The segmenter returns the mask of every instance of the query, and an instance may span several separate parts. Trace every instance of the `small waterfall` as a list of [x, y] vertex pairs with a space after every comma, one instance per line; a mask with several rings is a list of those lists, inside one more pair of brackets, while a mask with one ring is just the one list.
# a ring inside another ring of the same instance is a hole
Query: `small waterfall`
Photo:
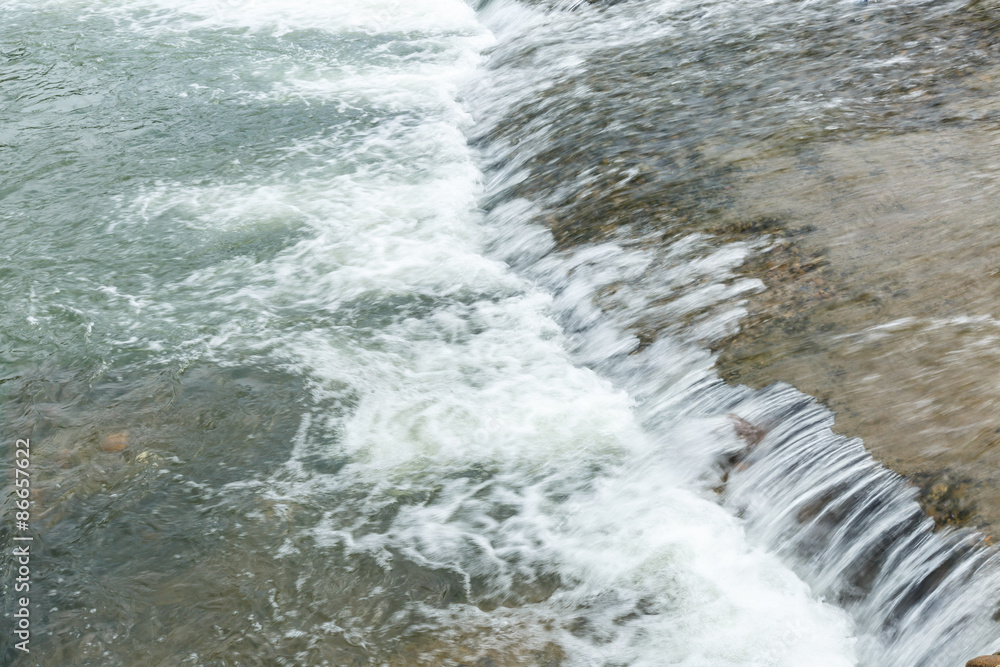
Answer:
[[[648, 195], [641, 184], [627, 192], [614, 184], [640, 178], [644, 167], [627, 164], [645, 149], [647, 163], [658, 157], [636, 143], [662, 140], [641, 118], [631, 126], [617, 120], [628, 114], [627, 93], [636, 93], [635, 107], [648, 108], [637, 82], [616, 94], [594, 87], [627, 77], [614, 63], [629, 61], [656, 39], [668, 44], [690, 12], [732, 14], [733, 3], [573, 3], [551, 4], [492, 0], [481, 11], [484, 21], [499, 36], [487, 82], [470, 95], [479, 124], [475, 142], [488, 169], [487, 203], [494, 254], [555, 294], [557, 317], [571, 335], [576, 359], [630, 392], [643, 425], [692, 483], [718, 494], [718, 501], [742, 520], [750, 540], [775, 552], [811, 586], [814, 595], [845, 608], [855, 621], [860, 665], [903, 667], [952, 667], [975, 655], [1000, 648], [996, 616], [1000, 599], [1000, 556], [980, 532], [948, 529], [938, 532], [916, 501], [916, 490], [871, 457], [861, 441], [832, 433], [833, 414], [811, 397], [783, 383], [758, 390], [724, 384], [714, 373], [711, 346], [735, 329], [744, 313], [742, 297], [763, 287], [735, 272], [748, 255], [768, 244], [767, 238], [736, 242], [702, 232], [690, 219], [674, 217], [659, 228], [636, 216], [635, 199]], [[694, 118], [671, 119], [671, 100], [665, 99], [663, 126], [702, 121]], [[733, 418], [755, 430], [751, 438], [732, 438]], [[678, 150], [679, 142], [660, 141], [661, 150]], [[720, 470], [719, 460], [738, 461], [733, 470]], [[673, 195], [668, 190], [657, 204], [668, 205]], [[697, 173], [688, 175], [687, 185], [697, 188]], [[660, 164], [675, 163], [677, 155], [666, 154]], [[628, 136], [636, 127], [648, 137]]]
[[752, 396], [737, 409], [755, 423], [768, 424], [769, 431], [740, 471], [731, 476], [725, 499], [726, 506], [746, 517], [751, 536], [775, 548], [819, 593], [849, 610], [859, 624], [863, 655], [873, 656], [872, 663], [896, 666], [960, 664], [977, 650], [996, 649], [997, 625], [993, 618], [1000, 602], [1000, 559], [980, 533], [964, 530], [933, 531], [934, 521], [924, 514], [915, 500], [915, 490], [871, 458], [860, 441], [831, 433], [834, 415], [789, 386], [773, 386]]

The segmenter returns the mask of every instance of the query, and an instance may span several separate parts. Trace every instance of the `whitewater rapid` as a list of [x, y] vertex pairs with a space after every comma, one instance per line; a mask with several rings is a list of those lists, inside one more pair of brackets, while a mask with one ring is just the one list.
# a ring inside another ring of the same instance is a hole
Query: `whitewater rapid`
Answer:
[[[761, 243], [721, 243], [694, 233], [662, 246], [629, 236], [567, 248], [537, 221], [550, 202], [504, 195], [561, 130], [540, 116], [510, 143], [492, 135], [517, 106], [531, 103], [603, 48], [669, 36], [671, 3], [562, 6], [495, 0], [476, 10], [460, 0], [255, 1], [123, 0], [101, 3], [52, 0], [8, 5], [12, 25], [39, 67], [22, 74], [18, 130], [37, 142], [68, 147], [57, 159], [23, 154], [22, 172], [69, 183], [41, 194], [23, 177], [5, 214], [13, 236], [34, 252], [7, 281], [12, 297], [0, 326], [32, 347], [6, 349], [6, 363], [27, 379], [4, 397], [18, 429], [44, 414], [39, 450], [52, 461], [43, 501], [58, 509], [47, 519], [56, 570], [38, 583], [53, 596], [38, 645], [41, 658], [84, 664], [136, 664], [137, 656], [179, 664], [458, 664], [487, 658], [497, 664], [746, 666], [895, 664], [876, 617], [847, 613], [829, 568], [814, 567], [790, 547], [796, 527], [779, 522], [809, 493], [766, 456], [800, 456], [780, 446], [784, 425], [761, 443], [761, 459], [721, 490], [720, 460], [745, 448], [729, 413], [763, 422], [803, 410], [831, 438], [825, 413], [798, 393], [759, 394], [718, 381], [708, 343], [738, 328], [745, 295], [763, 286], [735, 272]], [[675, 333], [641, 347], [631, 325], [638, 312], [679, 322]], [[150, 455], [121, 462], [96, 445], [109, 430], [123, 430]], [[76, 58], [41, 86], [42, 64], [65, 50]], [[551, 197], [589, 188], [592, 165]], [[917, 506], [893, 478], [886, 494], [903, 494], [896, 511], [905, 515]], [[38, 407], [31, 382], [55, 385], [49, 405]], [[857, 442], [852, 445], [859, 466], [876, 469]], [[78, 496], [65, 496], [66, 475], [78, 475]], [[74, 438], [95, 454], [63, 454]], [[960, 637], [980, 642], [986, 632], [977, 624]], [[78, 605], [72, 589], [105, 602]]]

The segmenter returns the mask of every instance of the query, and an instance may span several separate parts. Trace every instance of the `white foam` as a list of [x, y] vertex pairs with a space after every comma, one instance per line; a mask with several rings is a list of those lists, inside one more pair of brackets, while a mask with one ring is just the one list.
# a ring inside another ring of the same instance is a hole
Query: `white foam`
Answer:
[[[423, 140], [421, 152], [431, 157], [421, 171], [384, 166], [368, 174], [334, 179], [323, 197], [330, 212], [317, 218], [316, 234], [267, 266], [268, 282], [235, 293], [265, 309], [284, 303], [334, 317], [357, 306], [357, 319], [292, 333], [275, 352], [313, 379], [316, 401], [338, 398], [347, 386], [356, 393], [355, 407], [344, 416], [315, 413], [286, 468], [272, 477], [269, 493], [276, 502], [297, 502], [338, 492], [362, 494], [365, 505], [327, 508], [321, 521], [305, 532], [316, 545], [370, 555], [387, 567], [399, 555], [421, 564], [460, 573], [471, 596], [475, 579], [501, 597], [518, 581], [554, 571], [566, 583], [544, 603], [504, 614], [548, 619], [576, 665], [615, 660], [631, 664], [790, 665], [806, 658], [830, 667], [854, 664], [850, 625], [844, 614], [813, 599], [805, 586], [773, 558], [748, 547], [738, 523], [691, 488], [666, 454], [672, 451], [644, 435], [629, 395], [578, 364], [551, 312], [576, 307], [581, 325], [598, 323], [587, 307], [597, 286], [616, 280], [642, 279], [652, 258], [612, 244], [594, 248], [546, 270], [574, 272], [575, 280], [554, 299], [482, 254], [487, 240], [532, 250], [551, 248], [551, 241], [534, 229], [507, 227], [503, 240], [488, 239], [476, 225], [475, 199], [481, 185], [461, 137], [439, 127]], [[746, 249], [729, 248], [664, 279], [674, 287], [707, 274], [728, 272], [745, 257]], [[421, 490], [433, 493], [433, 502], [404, 506], [388, 528], [374, 529], [364, 518], [393, 505], [396, 496]], [[322, 456], [345, 456], [349, 463], [334, 476], [312, 472], [304, 462]], [[383, 305], [392, 313], [412, 305], [411, 315], [370, 324], [363, 318]], [[757, 285], [735, 284], [712, 297], [722, 301]], [[588, 633], [569, 632], [577, 617], [587, 619]], [[382, 137], [397, 153], [402, 135]], [[514, 509], [506, 519], [494, 518], [498, 506]], [[335, 449], [323, 432], [340, 434]], [[627, 621], [638, 606], [649, 613]], [[630, 343], [612, 339], [603, 344], [618, 346]]]
[[[671, 472], [670, 462], [653, 457], [602, 483], [594, 495], [570, 504], [560, 546], [574, 575], [585, 583], [568, 597], [581, 596], [596, 600], [606, 590], [617, 590], [623, 598], [646, 598], [642, 607], [646, 615], [605, 646], [574, 644], [581, 655], [580, 665], [616, 660], [636, 665], [676, 664], [689, 665], [784, 665], [807, 664], [848, 666], [854, 664], [851, 624], [840, 610], [816, 604], [808, 588], [772, 556], [747, 546], [739, 523], [714, 504], [682, 489]], [[604, 616], [631, 611], [610, 606]]]
[[372, 34], [420, 31], [441, 34], [456, 31], [479, 31], [472, 9], [464, 3], [451, 0], [354, 0], [348, 2], [315, 2], [308, 0], [113, 0], [98, 4], [77, 0], [45, 0], [29, 3], [15, 1], [14, 6], [36, 7], [40, 5], [76, 9], [83, 15], [102, 14], [117, 18], [133, 30], [168, 31], [180, 34], [191, 30], [222, 28], [245, 28], [283, 34], [296, 30], [320, 30], [336, 32], [363, 32]]

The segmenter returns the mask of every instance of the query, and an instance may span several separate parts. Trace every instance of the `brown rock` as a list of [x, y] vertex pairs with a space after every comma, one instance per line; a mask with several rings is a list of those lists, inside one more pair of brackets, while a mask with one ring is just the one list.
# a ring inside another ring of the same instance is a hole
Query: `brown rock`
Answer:
[[1000, 667], [1000, 653], [999, 653], [987, 656], [981, 656], [973, 659], [967, 662], [966, 667]]
[[101, 449], [106, 452], [116, 453], [122, 451], [128, 447], [128, 435], [124, 432], [117, 432], [108, 435], [104, 438], [101, 444]]
[[728, 416], [732, 423], [737, 436], [744, 440], [750, 449], [755, 446], [764, 438], [767, 433], [767, 428], [753, 424], [731, 412]]

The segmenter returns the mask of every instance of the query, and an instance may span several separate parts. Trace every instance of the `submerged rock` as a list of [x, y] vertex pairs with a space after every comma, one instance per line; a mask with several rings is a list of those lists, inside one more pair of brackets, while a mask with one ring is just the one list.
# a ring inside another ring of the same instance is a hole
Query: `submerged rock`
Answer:
[[742, 453], [744, 454], [757, 445], [764, 438], [768, 431], [766, 427], [754, 424], [731, 412], [728, 416], [732, 423], [737, 436], [747, 443], [747, 449]]
[[745, 447], [724, 457], [719, 463], [721, 485], [714, 487], [715, 492], [721, 494], [724, 490], [732, 470], [740, 471], [745, 469], [748, 465], [744, 460], [763, 439], [771, 428], [767, 426], [754, 424], [731, 412], [728, 417], [738, 438], [745, 442]]
[[124, 432], [117, 432], [108, 435], [102, 440], [101, 449], [106, 452], [116, 453], [125, 450], [128, 446], [128, 435]]
[[967, 662], [966, 667], [1000, 667], [1000, 652], [990, 655], [977, 657]]

